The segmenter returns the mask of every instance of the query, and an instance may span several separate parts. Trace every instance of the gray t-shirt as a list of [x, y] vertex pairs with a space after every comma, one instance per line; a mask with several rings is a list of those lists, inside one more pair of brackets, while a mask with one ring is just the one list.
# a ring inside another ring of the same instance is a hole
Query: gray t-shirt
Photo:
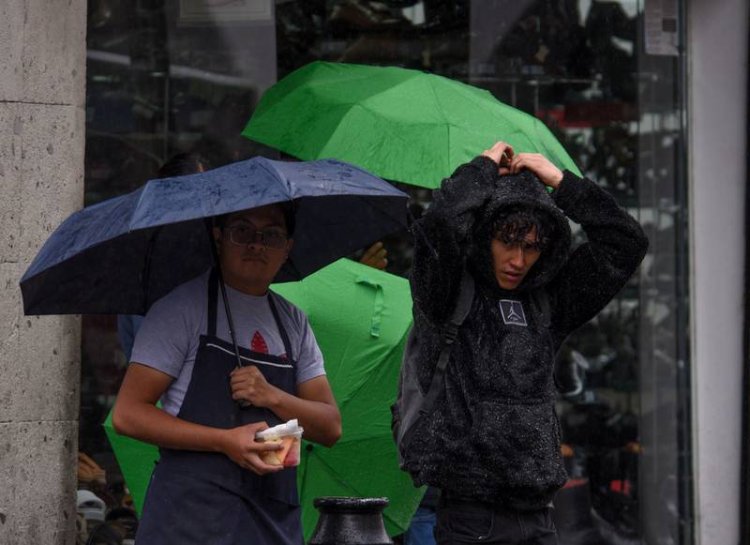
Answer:
[[[164, 372], [175, 379], [161, 398], [163, 409], [174, 416], [178, 414], [190, 381], [201, 335], [207, 332], [208, 310], [207, 296], [209, 272], [179, 286], [151, 306], [135, 338], [131, 360]], [[252, 296], [233, 289], [227, 285], [227, 292], [238, 344], [242, 347], [261, 353], [282, 356], [285, 351], [282, 339], [268, 302], [269, 295]], [[299, 384], [325, 374], [322, 355], [306, 317], [302, 311], [278, 295], [273, 295], [280, 320], [288, 335], [292, 352], [291, 358], [297, 362], [295, 383]], [[217, 337], [231, 342], [222, 298], [219, 294], [217, 316]]]

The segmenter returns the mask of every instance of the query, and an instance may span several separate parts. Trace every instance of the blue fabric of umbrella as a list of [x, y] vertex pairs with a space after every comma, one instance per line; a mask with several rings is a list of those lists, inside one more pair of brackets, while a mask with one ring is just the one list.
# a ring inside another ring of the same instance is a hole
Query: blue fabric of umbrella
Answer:
[[83, 209], [71, 215], [49, 237], [21, 279], [25, 314], [54, 314], [101, 313], [143, 314], [153, 302], [181, 283], [205, 271], [212, 263], [212, 253], [205, 218], [279, 202], [294, 201], [297, 209], [294, 247], [287, 262], [275, 280], [279, 282], [301, 279], [328, 264], [405, 226], [407, 196], [376, 176], [350, 164], [334, 160], [303, 162], [274, 161], [258, 157], [201, 173], [150, 181], [136, 191]]

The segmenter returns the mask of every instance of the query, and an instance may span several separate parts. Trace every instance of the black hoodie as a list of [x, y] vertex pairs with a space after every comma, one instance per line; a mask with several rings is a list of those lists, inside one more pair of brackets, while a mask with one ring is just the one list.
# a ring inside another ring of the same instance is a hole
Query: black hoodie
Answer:
[[[454, 495], [518, 509], [537, 509], [546, 506], [566, 479], [560, 451], [560, 429], [554, 406], [555, 391], [553, 377], [554, 355], [568, 334], [595, 316], [621, 289], [643, 259], [648, 243], [639, 225], [594, 183], [566, 171], [559, 187], [551, 196], [532, 173], [498, 177], [496, 163], [481, 156], [461, 167], [435, 192], [432, 206], [414, 226], [415, 254], [411, 280], [415, 331], [424, 345], [418, 366], [420, 386], [427, 390], [440, 349], [441, 329], [454, 308], [463, 267], [475, 278], [476, 290], [470, 313], [461, 327], [446, 372], [446, 387], [434, 411], [417, 431], [405, 466], [417, 485], [429, 484]], [[555, 236], [518, 288], [508, 292], [500, 288], [493, 273], [491, 250], [491, 222], [500, 209], [517, 203], [546, 211], [555, 225]], [[582, 226], [589, 240], [570, 254], [571, 237], [567, 217]], [[546, 314], [541, 310], [539, 291], [544, 290], [550, 309]]]

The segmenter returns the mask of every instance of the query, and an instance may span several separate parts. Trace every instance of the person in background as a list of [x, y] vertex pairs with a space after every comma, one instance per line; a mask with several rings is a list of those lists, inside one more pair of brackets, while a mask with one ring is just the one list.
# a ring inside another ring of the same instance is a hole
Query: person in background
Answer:
[[[206, 159], [197, 154], [191, 153], [181, 153], [173, 156], [161, 166], [156, 175], [156, 179], [173, 177], [203, 172], [211, 168]], [[118, 336], [123, 353], [125, 357], [125, 361], [129, 363], [132, 350], [133, 341], [143, 319], [142, 315], [119, 315], [117, 322]]]
[[406, 531], [403, 535], [403, 545], [436, 545], [434, 533], [437, 521], [436, 514], [437, 506], [439, 502], [440, 492], [436, 487], [428, 486], [422, 499]]

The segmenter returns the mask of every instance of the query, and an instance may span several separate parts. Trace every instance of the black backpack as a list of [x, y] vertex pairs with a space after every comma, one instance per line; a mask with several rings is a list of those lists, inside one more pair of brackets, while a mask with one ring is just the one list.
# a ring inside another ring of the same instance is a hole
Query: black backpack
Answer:
[[417, 374], [418, 356], [422, 346], [413, 326], [408, 336], [403, 357], [396, 402], [391, 406], [392, 418], [392, 430], [398, 452], [400, 468], [405, 469], [405, 459], [418, 424], [423, 417], [432, 413], [437, 399], [444, 388], [444, 377], [452, 346], [457, 336], [459, 328], [468, 315], [474, 296], [474, 280], [465, 270], [462, 277], [456, 306], [451, 317], [443, 329], [440, 354], [428, 391], [423, 393], [420, 388]]

